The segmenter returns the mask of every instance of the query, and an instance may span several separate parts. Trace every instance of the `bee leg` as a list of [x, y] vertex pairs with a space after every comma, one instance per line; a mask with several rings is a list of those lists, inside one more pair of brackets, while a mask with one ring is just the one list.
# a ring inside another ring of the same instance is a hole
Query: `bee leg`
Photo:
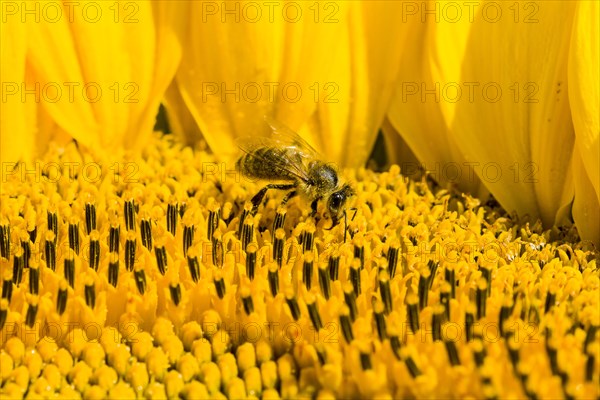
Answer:
[[251, 200], [253, 207], [251, 211], [252, 215], [255, 215], [266, 193], [269, 189], [286, 190], [294, 189], [297, 186], [294, 184], [268, 184], [259, 191]]
[[296, 190], [293, 190], [289, 192], [288, 193], [283, 199], [281, 203], [282, 206], [286, 205], [289, 200], [294, 197], [298, 194]]
[[318, 201], [322, 198], [321, 197], [317, 197], [311, 204], [311, 217], [313, 218], [316, 216], [317, 212]]

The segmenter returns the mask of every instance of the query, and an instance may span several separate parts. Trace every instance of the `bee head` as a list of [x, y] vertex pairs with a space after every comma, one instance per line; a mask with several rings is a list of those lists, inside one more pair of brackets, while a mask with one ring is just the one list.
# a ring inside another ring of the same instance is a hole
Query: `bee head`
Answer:
[[329, 197], [327, 204], [327, 208], [330, 215], [332, 219], [332, 224], [329, 230], [336, 226], [339, 222], [341, 215], [345, 209], [345, 205], [348, 199], [355, 194], [354, 190], [352, 188], [349, 184], [345, 184], [338, 190], [332, 193]]

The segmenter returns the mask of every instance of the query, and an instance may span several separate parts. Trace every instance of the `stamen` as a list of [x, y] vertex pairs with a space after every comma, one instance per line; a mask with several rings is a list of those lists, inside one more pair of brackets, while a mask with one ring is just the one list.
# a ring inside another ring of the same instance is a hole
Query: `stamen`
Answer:
[[207, 232], [207, 238], [212, 241], [214, 232], [217, 230], [219, 224], [220, 216], [220, 207], [218, 203], [213, 203], [209, 210]]
[[482, 278], [485, 280], [486, 284], [486, 298], [489, 298], [491, 294], [491, 271], [489, 267], [485, 266], [479, 266], [479, 270], [480, 270], [482, 274]]
[[214, 283], [217, 295], [222, 300], [226, 293], [226, 289], [221, 270], [216, 270], [214, 276]]
[[291, 289], [289, 289], [286, 293], [286, 302], [290, 308], [291, 314], [294, 320], [297, 321], [300, 317], [300, 311], [297, 300], [295, 296], [295, 295]]
[[32, 262], [29, 269], [29, 292], [34, 295], [37, 295], [39, 292], [39, 279], [40, 273], [39, 266], [36, 262]]
[[314, 225], [310, 224], [304, 231], [302, 242], [302, 248], [304, 254], [313, 250], [315, 229]]
[[74, 289], [75, 273], [75, 260], [73, 255], [70, 251], [65, 258], [64, 261], [64, 277], [67, 282], [68, 282], [69, 286]]
[[361, 264], [359, 259], [355, 258], [352, 263], [349, 273], [349, 280], [352, 284], [354, 292], [356, 297], [361, 294], [361, 281], [360, 272]]
[[399, 249], [395, 243], [394, 245], [390, 245], [387, 255], [388, 268], [388, 272], [390, 277], [390, 280], [394, 278], [396, 272], [398, 260], [398, 257]]
[[419, 307], [419, 298], [412, 293], [406, 295], [407, 313], [409, 323], [412, 333], [416, 333], [419, 329], [419, 310], [418, 305]]
[[359, 260], [359, 265], [361, 271], [364, 267], [364, 238], [358, 236], [354, 238], [354, 258]]
[[8, 316], [9, 302], [9, 301], [3, 298], [0, 301], [0, 331], [2, 331], [6, 322]]
[[170, 293], [171, 299], [175, 305], [176, 306], [178, 306], [181, 300], [181, 288], [179, 282], [173, 281], [172, 281], [169, 286]]
[[95, 306], [96, 295], [94, 281], [92, 277], [88, 276], [84, 285], [84, 291], [85, 301], [87, 306], [93, 309]]
[[401, 343], [399, 337], [396, 335], [391, 335], [390, 338], [390, 342], [391, 348], [397, 360], [401, 360]]
[[53, 232], [49, 231], [46, 235], [44, 246], [46, 264], [52, 271], [56, 271], [56, 237]]
[[164, 276], [166, 272], [168, 267], [167, 266], [168, 261], [165, 247], [162, 244], [162, 246], [154, 248], [157, 264], [158, 269], [160, 273], [160, 274]]
[[420, 370], [417, 366], [412, 357], [413, 356], [409, 356], [405, 359], [405, 363], [408, 370], [413, 379], [421, 375], [422, 373]]
[[586, 372], [585, 377], [586, 381], [591, 382], [593, 381], [594, 376], [595, 356], [593, 353], [589, 353], [587, 357], [586, 364]]
[[195, 253], [197, 253], [194, 251], [190, 251], [190, 254], [187, 255], [188, 266], [192, 280], [196, 283], [199, 281], [200, 277], [200, 267], [198, 259]]
[[487, 355], [483, 342], [480, 338], [476, 338], [472, 343], [473, 354], [476, 366], [479, 368], [482, 368], [484, 364], [485, 358]]
[[141, 235], [142, 245], [151, 251], [153, 246], [152, 243], [152, 234], [151, 221], [148, 219], [142, 219], [141, 222]]
[[69, 245], [70, 249], [74, 250], [76, 254], [79, 254], [80, 244], [79, 228], [79, 224], [78, 220], [74, 217], [72, 217], [68, 227], [69, 237]]
[[144, 295], [145, 291], [147, 285], [145, 272], [143, 268], [143, 266], [140, 266], [135, 269], [134, 274], [134, 281], [135, 279], [136, 286], [140, 295]]
[[68, 296], [67, 287], [67, 283], [65, 280], [61, 280], [59, 284], [59, 287], [57, 295], [56, 306], [56, 312], [60, 315], [62, 315], [66, 309], [67, 302]]
[[283, 261], [283, 257], [285, 237], [285, 231], [280, 228], [275, 231], [275, 238], [273, 246], [273, 257], [279, 267], [281, 268]]
[[329, 274], [328, 265], [324, 263], [320, 263], [318, 270], [318, 276], [319, 284], [321, 292], [327, 301], [330, 297], [331, 293], [330, 277]]
[[450, 284], [447, 282], [443, 282], [440, 288], [440, 303], [444, 308], [444, 321], [450, 321], [450, 307], [451, 289]]
[[473, 340], [473, 329], [475, 322], [474, 309], [475, 307], [471, 304], [467, 309], [466, 313], [465, 314], [465, 322], [466, 338], [467, 342], [469, 342]]
[[256, 243], [250, 243], [247, 248], [246, 253], [246, 274], [252, 282], [255, 275], [256, 260], [256, 256], [257, 247]]
[[313, 261], [314, 257], [312, 253], [308, 253], [304, 255], [303, 270], [303, 277], [302, 275], [303, 282], [307, 290], [311, 291], [310, 290], [312, 286], [313, 265]]
[[356, 302], [356, 295], [354, 290], [353, 285], [348, 282], [346, 282], [343, 287], [344, 291], [344, 298], [345, 302], [349, 309], [351, 322], [353, 322], [356, 320], [358, 313]]
[[89, 255], [89, 259], [90, 267], [96, 271], [98, 270], [100, 258], [100, 250], [99, 235], [98, 231], [94, 230], [90, 233]]
[[127, 271], [133, 271], [136, 258], [137, 243], [135, 234], [132, 230], [127, 232], [127, 237], [125, 245], [125, 264]]
[[179, 218], [183, 218], [184, 215], [187, 209], [187, 205], [185, 202], [181, 202], [180, 204], [179, 202], [177, 209], [179, 217]]
[[111, 226], [110, 228], [109, 239], [109, 251], [112, 252], [119, 253], [120, 229], [120, 225], [115, 225], [117, 226]]
[[507, 337], [507, 333], [504, 326], [506, 322], [510, 316], [513, 308], [513, 302], [511, 297], [507, 296], [504, 300], [500, 310], [499, 321], [499, 331], [501, 336], [505, 338]]
[[187, 256], [188, 249], [190, 248], [193, 242], [194, 237], [195, 229], [194, 225], [189, 225], [191, 226], [184, 225], [183, 236], [183, 250], [184, 256]]
[[16, 254], [14, 255], [13, 264], [13, 283], [18, 287], [22, 280], [23, 271], [24, 267], [24, 257], [22, 252], [23, 251], [18, 249]]
[[24, 238], [22, 239], [21, 240], [21, 245], [23, 252], [23, 256], [24, 268], [29, 268], [30, 261], [31, 257], [31, 249], [30, 242], [29, 238], [27, 234], [24, 234]]
[[97, 229], [96, 218], [96, 208], [95, 204], [91, 203], [87, 203], [86, 202], [85, 207], [86, 233], [89, 235], [92, 231], [93, 230]]
[[380, 270], [379, 275], [379, 289], [381, 297], [384, 307], [384, 311], [387, 316], [392, 310], [392, 298], [390, 286], [389, 276], [387, 270]]
[[251, 295], [250, 289], [247, 287], [242, 287], [240, 291], [242, 301], [244, 310], [244, 312], [248, 315], [252, 314], [254, 312], [254, 308], [253, 301]]
[[110, 260], [108, 268], [108, 278], [109, 284], [110, 284], [114, 287], [116, 287], [118, 282], [119, 272], [119, 261], [118, 254], [115, 252], [111, 252], [110, 255]]
[[333, 281], [337, 281], [339, 276], [339, 254], [335, 253], [333, 253], [330, 257], [328, 261], [329, 275], [331, 280]]
[[[47, 213], [47, 225], [48, 231], [53, 233], [54, 235], [54, 240], [55, 244], [56, 244], [58, 237], [58, 220], [56, 211], [52, 211], [48, 210]], [[1, 226], [0, 228], [0, 238], [1, 236]]]
[[212, 244], [212, 261], [214, 265], [220, 268], [223, 266], [224, 254], [224, 249], [222, 239], [222, 235], [220, 231], [216, 231], [213, 235]]
[[247, 246], [254, 240], [254, 222], [253, 218], [248, 218], [243, 224], [241, 240], [242, 242], [242, 250], [246, 251]]
[[244, 210], [243, 208], [242, 213], [240, 216], [238, 228], [238, 236], [241, 240], [242, 238], [243, 228], [245, 224], [246, 218], [249, 214], [250, 216], [253, 207], [251, 202], [247, 201], [244, 205]]
[[269, 266], [268, 275], [268, 280], [271, 293], [273, 297], [276, 297], [279, 291], [279, 281], [278, 268], [276, 264], [273, 264]]
[[433, 341], [442, 341], [441, 327], [444, 316], [444, 307], [439, 304], [434, 307], [434, 311], [432, 315], [432, 331]]
[[274, 220], [272, 232], [276, 232], [278, 229], [282, 229], [284, 226], [285, 221], [287, 212], [286, 208], [279, 206], [277, 210], [276, 215]]
[[314, 295], [308, 294], [306, 299], [306, 303], [311, 321], [314, 328], [317, 333], [323, 326], [319, 311], [317, 305], [316, 300]]
[[419, 310], [423, 310], [427, 305], [428, 301], [429, 287], [429, 281], [431, 277], [429, 268], [424, 267], [419, 270], [420, 273], [418, 286], [419, 302]]
[[178, 218], [178, 204], [175, 202], [173, 202], [167, 205], [166, 221], [167, 223], [167, 229], [174, 237], [176, 233], [177, 222]]
[[28, 305], [28, 309], [27, 309], [25, 321], [27, 326], [31, 328], [34, 326], [38, 310], [38, 297], [33, 295]]
[[452, 299], [456, 298], [455, 290], [456, 292], [456, 285], [455, 272], [454, 265], [449, 263], [446, 263], [445, 270], [445, 277], [446, 281], [450, 284], [450, 295]]
[[381, 301], [377, 301], [373, 308], [373, 313], [376, 326], [378, 334], [379, 340], [383, 342], [387, 337], [387, 329], [385, 317], [384, 312], [384, 306]]
[[432, 260], [428, 260], [428, 266], [430, 271], [429, 280], [429, 284], [428, 289], [431, 290], [439, 264], [440, 263]]
[[457, 350], [456, 345], [454, 341], [447, 341], [445, 340], [444, 342], [447, 352], [449, 360], [451, 365], [454, 366], [460, 365], [460, 361]]
[[477, 320], [479, 320], [486, 316], [486, 311], [487, 289], [488, 285], [486, 280], [484, 278], [480, 278], [477, 283], [476, 294], [477, 316]]
[[365, 352], [361, 351], [360, 354], [360, 358], [361, 366], [363, 370], [371, 370], [372, 368], [372, 364], [371, 360], [370, 353]]
[[598, 325], [592, 324], [588, 327], [584, 343], [583, 351], [587, 351], [588, 347], [595, 339], [597, 332], [600, 330]]
[[552, 284], [548, 290], [546, 297], [544, 313], [548, 313], [550, 310], [554, 305], [556, 301], [556, 289]]
[[10, 225], [0, 225], [0, 257], [4, 257], [6, 260], [10, 259]]
[[350, 314], [349, 316], [350, 311], [348, 307], [343, 305], [340, 310], [339, 318], [342, 331], [344, 338], [348, 344], [352, 342], [354, 338], [352, 327], [352, 323], [350, 319]]
[[[11, 271], [10, 270], [6, 270], [3, 277], [2, 290], [2, 299], [5, 299], [10, 303], [12, 297], [13, 287], [13, 275]], [[4, 264], [4, 262], [1, 263]]]
[[127, 231], [135, 231], [136, 229], [135, 214], [136, 213], [134, 200], [130, 199], [131, 200], [126, 200], [124, 204], [124, 216], [126, 228]]

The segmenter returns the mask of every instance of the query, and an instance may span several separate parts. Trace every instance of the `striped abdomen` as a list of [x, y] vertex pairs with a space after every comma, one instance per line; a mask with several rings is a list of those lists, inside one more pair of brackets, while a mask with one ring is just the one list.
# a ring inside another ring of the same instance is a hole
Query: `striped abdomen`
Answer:
[[237, 161], [236, 166], [239, 171], [246, 176], [253, 178], [272, 181], [275, 180], [294, 181], [298, 180], [298, 170], [304, 170], [301, 157], [295, 149], [291, 148], [280, 149], [272, 147], [262, 147], [244, 155]]

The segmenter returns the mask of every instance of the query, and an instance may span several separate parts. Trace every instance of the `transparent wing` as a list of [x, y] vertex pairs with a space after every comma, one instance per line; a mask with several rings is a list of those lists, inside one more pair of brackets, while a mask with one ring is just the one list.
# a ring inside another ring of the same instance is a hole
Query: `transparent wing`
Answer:
[[276, 141], [287, 147], [295, 147], [304, 158], [314, 159], [318, 159], [320, 158], [319, 154], [312, 146], [299, 136], [299, 135], [284, 124], [272, 118], [265, 116], [265, 120], [272, 130], [272, 138]]
[[[277, 139], [271, 136], [244, 136], [236, 139], [236, 143], [241, 150], [257, 160], [263, 163], [273, 170], [281, 170], [307, 183], [308, 177], [303, 160], [307, 156], [301, 153], [299, 148]], [[274, 157], [272, 152], [269, 156], [263, 151], [259, 151], [262, 149], [272, 149], [278, 157]]]

